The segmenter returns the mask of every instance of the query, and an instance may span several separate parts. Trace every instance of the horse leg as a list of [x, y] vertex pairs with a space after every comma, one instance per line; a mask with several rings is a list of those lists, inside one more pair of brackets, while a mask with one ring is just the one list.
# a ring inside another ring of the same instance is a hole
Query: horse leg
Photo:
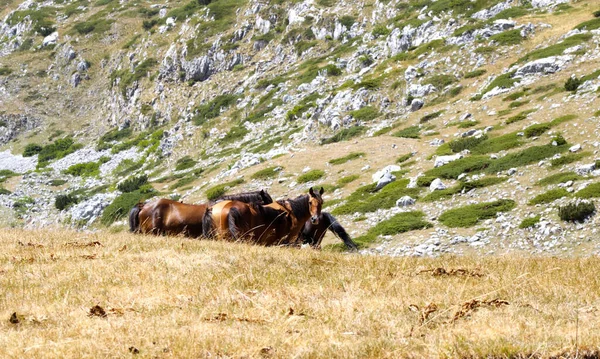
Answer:
[[229, 210], [227, 221], [228, 219], [228, 228], [230, 236], [231, 236], [232, 240], [236, 241], [240, 239], [240, 229], [237, 224], [244, 220], [243, 219], [240, 212], [237, 208], [234, 207]]

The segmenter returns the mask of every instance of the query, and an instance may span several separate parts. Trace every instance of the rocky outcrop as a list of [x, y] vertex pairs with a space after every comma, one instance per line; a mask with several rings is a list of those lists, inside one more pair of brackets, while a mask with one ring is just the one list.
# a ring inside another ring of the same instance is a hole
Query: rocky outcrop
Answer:
[[4, 115], [0, 114], [0, 145], [5, 144], [12, 140], [21, 134], [25, 133], [32, 130], [36, 128], [41, 124], [41, 120], [37, 118], [28, 115], [22, 114], [10, 114]]
[[24, 157], [21, 155], [14, 155], [8, 150], [0, 153], [0, 170], [8, 170], [17, 173], [24, 173], [30, 171], [35, 170], [37, 163], [37, 155], [30, 157]]
[[563, 68], [572, 60], [572, 56], [568, 55], [562, 56], [554, 56], [533, 61], [527, 63], [516, 71], [515, 77], [522, 77], [530, 75], [555, 73]]

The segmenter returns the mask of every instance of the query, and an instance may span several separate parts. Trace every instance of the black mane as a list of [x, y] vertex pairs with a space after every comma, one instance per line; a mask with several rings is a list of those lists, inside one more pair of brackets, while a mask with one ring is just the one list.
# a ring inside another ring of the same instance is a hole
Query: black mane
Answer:
[[293, 215], [297, 218], [305, 216], [306, 214], [310, 212], [309, 205], [309, 201], [308, 199], [309, 195], [302, 195], [293, 199], [281, 200], [277, 201], [280, 205], [285, 206], [286, 201], [291, 208]]
[[249, 203], [268, 204], [273, 202], [273, 201], [269, 194], [266, 191], [262, 190], [260, 191], [248, 192], [222, 196], [212, 201], [211, 203], [216, 203], [221, 201], [230, 200], [240, 201], [242, 202]]

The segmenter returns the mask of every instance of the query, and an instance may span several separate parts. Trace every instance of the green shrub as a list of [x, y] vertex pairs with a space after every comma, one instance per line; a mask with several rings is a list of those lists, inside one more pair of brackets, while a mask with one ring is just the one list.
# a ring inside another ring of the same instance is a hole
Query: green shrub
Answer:
[[197, 179], [197, 177], [189, 175], [182, 178], [181, 178], [168, 188], [171, 190], [174, 190], [178, 188], [182, 187], [191, 183]]
[[503, 182], [508, 179], [505, 177], [494, 177], [491, 176], [480, 179], [467, 182], [461, 182], [457, 185], [447, 189], [443, 190], [438, 190], [430, 193], [421, 200], [426, 202], [430, 202], [450, 197], [458, 193], [468, 192], [469, 191], [476, 188], [481, 188], [498, 184]]
[[0, 69], [0, 76], [6, 76], [12, 73], [13, 71], [12, 69], [6, 66], [1, 66]]
[[470, 149], [473, 154], [477, 154], [481, 155], [490, 153], [494, 153], [502, 151], [507, 150], [521, 146], [523, 143], [520, 138], [515, 132], [500, 136], [487, 139], [476, 145]]
[[469, 120], [465, 121], [462, 121], [458, 123], [457, 127], [462, 129], [467, 128], [473, 127], [479, 124], [480, 122], [476, 120]]
[[512, 87], [518, 81], [517, 79], [513, 79], [512, 76], [516, 73], [513, 71], [496, 77], [487, 87], [483, 90], [482, 95], [492, 90], [497, 87], [500, 88], [508, 89]]
[[194, 167], [197, 163], [196, 161], [189, 156], [185, 156], [177, 160], [176, 164], [175, 171], [180, 171], [188, 169]]
[[576, 77], [569, 77], [565, 83], [564, 86], [565, 90], [568, 91], [575, 92], [581, 84], [582, 83], [580, 79]]
[[523, 106], [524, 105], [529, 103], [530, 101], [528, 100], [526, 101], [514, 101], [509, 104], [509, 109], [512, 109]]
[[225, 194], [229, 189], [244, 182], [244, 180], [242, 179], [238, 179], [233, 181], [217, 185], [207, 189], [205, 192], [206, 195], [208, 200], [213, 200], [218, 198]]
[[553, 158], [550, 162], [552, 167], [557, 167], [578, 161], [583, 158], [584, 158], [589, 156], [593, 154], [590, 152], [581, 152], [579, 153], [573, 153], [567, 154], [558, 158], [554, 159]]
[[522, 97], [526, 94], [526, 91], [518, 91], [511, 94], [510, 94], [503, 98], [503, 101], [513, 101], [518, 99]]
[[478, 77], [487, 73], [487, 70], [483, 69], [480, 69], [476, 70], [466, 73], [464, 76], [465, 79], [474, 78]]
[[596, 18], [600, 18], [600, 10], [595, 11], [593, 12], [593, 16]]
[[417, 186], [420, 187], [429, 187], [430, 185], [437, 177], [433, 176], [419, 176], [417, 179]]
[[513, 19], [524, 16], [524, 15], [528, 14], [528, 10], [526, 8], [519, 6], [515, 6], [504, 10], [499, 13], [492, 18], [491, 20], [506, 19]]
[[372, 35], [375, 37], [384, 37], [390, 34], [392, 32], [386, 26], [382, 24], [379, 24], [375, 26], [372, 31]]
[[38, 155], [38, 163], [37, 168], [42, 168], [46, 166], [51, 160], [58, 159], [62, 158], [69, 154], [74, 152], [79, 149], [83, 147], [81, 144], [76, 144], [72, 138], [68, 137], [63, 139], [59, 139], [55, 141], [51, 144], [44, 146]]
[[49, 182], [49, 185], [53, 187], [57, 187], [62, 185], [68, 182], [66, 181], [68, 180], [60, 179], [54, 179]]
[[413, 126], [411, 126], [394, 133], [393, 136], [397, 137], [406, 138], [412, 138], [416, 139], [419, 138], [420, 127], [417, 125]]
[[75, 204], [79, 203], [79, 198], [71, 194], [68, 194], [64, 195], [57, 195], [55, 198], [55, 202], [54, 204], [55, 208], [61, 211], [70, 207]]
[[297, 182], [300, 183], [306, 183], [311, 181], [315, 181], [322, 178], [325, 174], [326, 173], [322, 170], [315, 169], [307, 172], [299, 176], [298, 175]]
[[219, 142], [222, 145], [230, 144], [231, 143], [240, 140], [250, 132], [247, 128], [240, 124], [241, 125], [233, 126]]
[[343, 157], [333, 159], [328, 162], [329, 164], [336, 165], [343, 164], [349, 161], [365, 156], [365, 152], [353, 152]]
[[251, 177], [252, 179], [256, 179], [263, 180], [273, 178], [277, 176], [278, 174], [282, 169], [280, 166], [272, 166], [258, 171], [254, 173]]
[[510, 124], [521, 121], [527, 118], [528, 114], [532, 112], [528, 111], [523, 111], [516, 115], [508, 118], [506, 121], [507, 126], [509, 124]]
[[132, 135], [132, 129], [129, 127], [120, 130], [116, 128], [104, 134], [98, 141], [97, 150], [101, 150], [110, 148], [112, 146], [108, 143], [116, 142]]
[[126, 217], [130, 210], [138, 203], [152, 197], [157, 194], [154, 190], [147, 188], [143, 190], [138, 190], [131, 192], [124, 193], [115, 198], [111, 204], [104, 209], [100, 220], [103, 225], [110, 226], [113, 222], [122, 218]]
[[416, 198], [421, 190], [417, 188], [410, 189], [405, 187], [409, 184], [409, 179], [399, 179], [387, 185], [378, 192], [376, 192], [376, 182], [360, 187], [347, 198], [345, 203], [332, 211], [333, 215], [352, 214], [356, 212], [362, 213], [373, 212], [379, 209], [385, 209], [392, 208], [395, 204], [396, 200], [401, 197], [407, 195]]
[[582, 179], [582, 177], [574, 172], [570, 171], [571, 172], [558, 173], [544, 178], [538, 181], [535, 185], [542, 186], [550, 185], [554, 184], [565, 183], [569, 181], [574, 181]]
[[203, 124], [206, 120], [214, 118], [220, 115], [222, 109], [225, 109], [236, 103], [238, 96], [230, 94], [224, 94], [216, 97], [211, 101], [206, 104], [195, 107], [195, 114], [193, 118], [194, 124], [198, 126]]
[[536, 137], [539, 136], [549, 130], [552, 127], [548, 124], [535, 124], [528, 127], [524, 130], [524, 134], [526, 138]]
[[516, 63], [522, 63], [531, 61], [552, 56], [562, 55], [566, 49], [580, 44], [584, 42], [588, 41], [592, 38], [591, 34], [586, 33], [584, 34], [578, 34], [571, 36], [556, 44], [541, 49], [535, 50], [527, 54], [519, 59]]
[[43, 148], [41, 145], [34, 143], [29, 143], [25, 148], [23, 152], [23, 157], [30, 157], [35, 155], [41, 152]]
[[339, 20], [340, 24], [344, 26], [348, 29], [350, 29], [352, 26], [356, 21], [357, 20], [353, 17], [348, 15], [344, 15], [346, 16], [342, 16]]
[[583, 201], [581, 202], [568, 204], [564, 206], [560, 206], [558, 210], [559, 216], [563, 221], [576, 222], [583, 222], [588, 218], [594, 215], [596, 210], [594, 202]]
[[86, 163], [81, 163], [70, 166], [70, 167], [62, 172], [65, 174], [81, 177], [96, 177], [100, 175], [100, 170], [99, 170], [101, 163], [99, 162], [88, 162]]
[[559, 153], [566, 151], [567, 149], [565, 145], [560, 146], [546, 145], [540, 146], [533, 146], [516, 153], [512, 153], [510, 154], [495, 160], [486, 168], [486, 173], [494, 173], [510, 169], [510, 168], [524, 166], [530, 164], [535, 163]]
[[333, 64], [330, 64], [326, 66], [325, 65], [324, 70], [326, 70], [328, 78], [329, 77], [335, 76], [339, 76], [342, 74], [342, 70], [337, 67], [337, 66]]
[[295, 50], [298, 55], [301, 55], [308, 50], [313, 47], [317, 45], [317, 41], [300, 41], [294, 44], [294, 46]]
[[513, 200], [501, 199], [501, 200], [465, 206], [449, 210], [445, 212], [439, 217], [439, 221], [445, 225], [452, 228], [461, 227], [470, 227], [476, 225], [480, 220], [494, 218], [497, 213], [509, 211], [515, 207], [515, 203]]
[[496, 41], [499, 45], [503, 46], [510, 45], [516, 45], [522, 42], [523, 38], [520, 33], [521, 30], [517, 29], [502, 32], [491, 36], [488, 40]]
[[534, 217], [530, 217], [523, 219], [519, 226], [520, 229], [524, 229], [533, 227], [540, 221], [541, 217], [542, 216], [538, 215]]
[[596, 198], [600, 197], [600, 183], [594, 183], [587, 186], [583, 189], [575, 193], [575, 197], [587, 199], [585, 198]]
[[580, 30], [586, 30], [590, 31], [592, 30], [599, 29], [600, 27], [600, 18], [596, 18], [591, 20], [581, 23], [575, 27], [575, 29]]
[[448, 142], [449, 148], [455, 153], [459, 153], [466, 149], [470, 149], [475, 147], [488, 139], [487, 134], [479, 137], [468, 137], [455, 140]]
[[456, 179], [460, 175], [464, 173], [478, 172], [488, 168], [493, 161], [487, 156], [469, 156], [451, 162], [445, 165], [426, 171], [424, 175], [429, 176], [450, 179]]
[[375, 226], [370, 228], [366, 234], [354, 239], [357, 244], [362, 247], [376, 239], [378, 235], [394, 235], [407, 232], [413, 230], [417, 230], [431, 228], [433, 225], [429, 222], [423, 220], [424, 212], [414, 211], [412, 212], [407, 212], [399, 213], [387, 220], [380, 222]]
[[111, 25], [115, 21], [105, 18], [99, 19], [94, 19], [87, 21], [78, 23], [74, 25], [74, 29], [81, 35], [86, 35], [91, 33], [100, 34], [105, 32], [109, 30]]
[[353, 127], [346, 128], [341, 130], [333, 136], [322, 140], [321, 143], [322, 145], [327, 144], [335, 143], [351, 139], [360, 135], [366, 131], [366, 126], [351, 126]]
[[370, 121], [376, 118], [380, 115], [379, 111], [375, 108], [371, 106], [366, 106], [351, 112], [350, 113], [351, 116], [358, 121]]
[[149, 76], [149, 74], [152, 70], [152, 69], [158, 65], [158, 61], [154, 58], [148, 58], [136, 66], [133, 72], [128, 69], [121, 70], [117, 71], [113, 71], [110, 76], [111, 86], [115, 84], [117, 78], [120, 78], [119, 87], [124, 98], [127, 94], [127, 90], [133, 83]]
[[413, 153], [407, 153], [407, 154], [400, 156], [396, 161], [396, 163], [403, 163], [407, 161], [409, 159], [413, 157]]
[[133, 192], [140, 189], [140, 188], [148, 183], [148, 179], [147, 175], [140, 175], [142, 176], [138, 176], [130, 178], [120, 183], [119, 183], [117, 187], [119, 191], [127, 193], [128, 192]]
[[12, 192], [0, 186], [0, 195], [10, 195]]
[[532, 199], [528, 203], [529, 205], [544, 204], [551, 203], [558, 199], [565, 197], [569, 197], [570, 193], [563, 188], [556, 188], [558, 189], [553, 189], [546, 192], [538, 195]]
[[424, 81], [424, 84], [429, 84], [433, 85], [436, 89], [440, 90], [448, 86], [457, 81], [456, 77], [452, 75], [441, 74], [439, 75], [434, 75], [430, 77]]
[[425, 123], [430, 121], [440, 116], [443, 112], [443, 110], [440, 110], [426, 115], [421, 118], [419, 122], [421, 123]]

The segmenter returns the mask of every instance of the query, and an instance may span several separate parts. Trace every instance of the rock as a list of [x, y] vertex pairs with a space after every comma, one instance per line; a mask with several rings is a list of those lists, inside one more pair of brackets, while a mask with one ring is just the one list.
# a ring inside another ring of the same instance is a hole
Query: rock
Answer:
[[159, 11], [159, 18], [163, 18], [165, 17], [167, 13], [167, 9], [165, 8], [161, 8]]
[[562, 69], [566, 64], [572, 60], [572, 55], [564, 55], [562, 56], [553, 56], [545, 58], [532, 61], [527, 63], [516, 71], [515, 77], [521, 77], [543, 73], [544, 74], [554, 73]]
[[368, 170], [370, 169], [370, 165], [366, 164], [368, 165], [366, 165], [361, 168], [361, 172], [362, 170], [363, 172]]
[[35, 170], [38, 162], [37, 155], [30, 157], [24, 157], [21, 155], [13, 155], [9, 150], [0, 153], [0, 170], [8, 170], [12, 171], [16, 173], [23, 173]]
[[424, 97], [433, 92], [437, 91], [437, 90], [433, 85], [429, 84], [424, 85], [416, 84], [411, 84], [408, 89], [408, 92], [409, 96], [418, 97]]
[[551, 7], [555, 6], [562, 3], [567, 3], [571, 0], [531, 0], [531, 4], [534, 8]]
[[73, 206], [69, 211], [72, 220], [78, 222], [85, 221], [87, 225], [91, 225], [101, 214], [104, 209], [116, 198], [117, 194], [114, 192], [109, 192], [107, 193], [99, 193], [84, 201]]
[[447, 188], [445, 184], [438, 178], [436, 178], [436, 179], [432, 181], [429, 187], [430, 191], [433, 192], [437, 190], [444, 190]]
[[477, 12], [472, 15], [471, 17], [476, 19], [483, 20], [487, 20], [493, 17], [503, 11], [511, 7], [510, 1], [505, 2], [497, 4], [489, 9], [485, 9]]
[[419, 99], [413, 99], [410, 105], [410, 110], [413, 112], [417, 111], [422, 108], [424, 104], [423, 100]]
[[53, 32], [53, 33], [45, 37], [42, 42], [42, 47], [45, 47], [51, 45], [56, 45], [58, 38], [59, 37], [58, 32]]
[[509, 168], [511, 169], [507, 170], [507, 174], [510, 176], [515, 175], [513, 174], [517, 173], [517, 169], [515, 168]]
[[185, 72], [185, 80], [187, 81], [191, 80], [196, 81], [204, 81], [209, 78], [214, 71], [213, 66], [213, 61], [207, 56], [201, 56], [203, 57], [195, 58], [190, 61], [182, 61], [182, 67]]
[[409, 196], [404, 196], [402, 197], [396, 201], [396, 206], [399, 207], [405, 207], [413, 205], [416, 203], [416, 200]]
[[74, 72], [71, 77], [70, 83], [73, 87], [77, 87], [80, 84], [81, 80], [81, 76], [78, 72]]
[[[20, 114], [0, 114], [0, 145], [3, 145], [14, 139], [18, 136], [22, 134], [38, 128], [41, 124], [41, 120], [30, 115]], [[2, 103], [1, 97], [0, 95], [0, 103]]]
[[434, 165], [435, 168], [439, 167], [456, 160], [463, 158], [462, 154], [459, 153], [457, 154], [445, 156], [437, 156], [435, 160]]
[[571, 146], [569, 149], [569, 151], [574, 153], [575, 152], [579, 152], [577, 151], [581, 150], [582, 146], [579, 144], [578, 144]]
[[89, 62], [85, 60], [81, 60], [77, 65], [77, 70], [81, 72], [87, 71], [89, 68]]
[[262, 19], [260, 15], [257, 15], [255, 23], [255, 29], [261, 34], [266, 34], [270, 31], [271, 25], [271, 21]]
[[410, 66], [406, 69], [405, 74], [405, 80], [408, 82], [412, 81], [415, 77], [416, 78], [418, 73], [417, 68], [413, 67], [414, 66]]
[[407, 51], [411, 45], [411, 36], [408, 34], [403, 34], [399, 28], [395, 28], [388, 37], [386, 41], [386, 46], [388, 50], [388, 56], [393, 56], [399, 53]]
[[372, 177], [373, 182], [377, 182], [379, 181], [388, 173], [399, 171], [401, 169], [400, 166], [396, 165], [389, 165], [373, 174]]
[[379, 179], [377, 183], [376, 188], [377, 191], [381, 189], [387, 185], [395, 181], [396, 180], [396, 176], [388, 172], [389, 173], [386, 173]]
[[437, 139], [437, 138], [435, 139], [431, 141], [430, 140], [430, 145], [433, 146], [440, 146], [446, 142], [442, 139]]
[[596, 168], [595, 162], [590, 164], [582, 165], [576, 168], [575, 171], [577, 174], [581, 175], [585, 175], [589, 174], [595, 170]]

